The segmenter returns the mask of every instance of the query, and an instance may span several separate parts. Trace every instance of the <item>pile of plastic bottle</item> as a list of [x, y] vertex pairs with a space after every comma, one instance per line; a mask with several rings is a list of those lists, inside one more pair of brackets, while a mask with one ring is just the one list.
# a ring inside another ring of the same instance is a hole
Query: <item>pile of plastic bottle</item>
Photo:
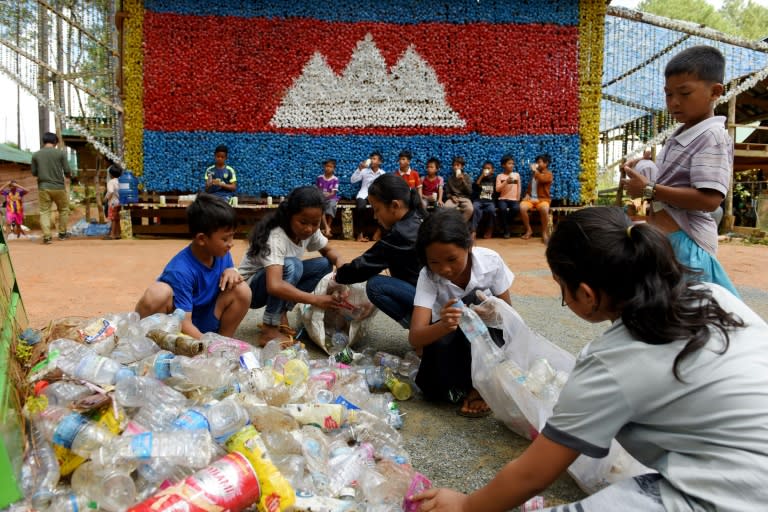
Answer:
[[408, 498], [431, 483], [411, 466], [398, 430], [403, 424], [394, 396], [403, 401], [413, 395], [412, 379], [420, 363], [414, 353], [401, 358], [378, 352], [355, 353], [338, 342], [331, 357], [312, 360], [300, 343], [284, 349], [275, 339], [261, 349], [239, 340], [208, 333], [198, 340], [179, 334], [182, 311], [169, 315], [155, 315], [139, 320], [137, 313], [114, 314], [98, 319], [78, 331], [78, 340], [60, 338], [49, 343], [47, 358], [30, 370], [28, 380], [36, 395], [27, 399], [24, 412], [28, 420], [29, 445], [22, 470], [22, 485], [26, 499], [11, 509], [61, 512], [86, 510], [171, 512], [179, 510], [340, 511], [394, 511], [419, 509]]

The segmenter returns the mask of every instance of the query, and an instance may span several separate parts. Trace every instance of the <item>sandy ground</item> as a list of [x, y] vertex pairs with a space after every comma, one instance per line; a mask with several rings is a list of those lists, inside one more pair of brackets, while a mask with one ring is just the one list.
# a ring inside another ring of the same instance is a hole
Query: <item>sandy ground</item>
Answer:
[[[51, 320], [67, 316], [94, 317], [104, 313], [131, 310], [145, 287], [158, 276], [167, 261], [188, 242], [180, 239], [155, 239], [104, 241], [100, 239], [76, 239], [44, 245], [38, 240], [9, 240], [10, 250], [19, 288], [32, 326], [42, 327]], [[402, 431], [403, 441], [415, 467], [429, 477], [436, 486], [447, 486], [467, 493], [487, 483], [503, 465], [521, 454], [530, 443], [509, 430], [496, 418], [469, 419], [458, 416], [455, 405], [430, 403], [417, 398], [399, 404], [406, 417]], [[539, 238], [526, 241], [519, 239], [480, 240], [477, 244], [492, 248], [501, 253], [516, 276], [512, 289], [512, 301], [518, 311], [530, 326], [574, 355], [608, 326], [600, 324], [586, 324], [560, 305], [559, 287], [552, 280], [544, 259], [544, 247]], [[768, 318], [768, 274], [760, 270], [768, 257], [768, 247], [729, 242], [721, 244], [720, 258], [747, 303], [764, 318]], [[366, 345], [400, 355], [408, 349], [407, 332], [384, 315], [377, 315], [370, 336], [364, 340]], [[582, 498], [584, 494], [568, 476], [562, 476], [542, 494], [550, 505], [568, 503]], [[262, 311], [250, 311], [235, 335], [250, 342], [255, 338]], [[333, 241], [345, 258], [350, 259], [364, 251], [371, 243]], [[233, 250], [233, 257], [238, 263], [246, 248], [246, 241], [238, 240]]]
[[[43, 246], [39, 239], [9, 240], [12, 261], [23, 300], [32, 326], [42, 326], [52, 319], [70, 315], [83, 316], [95, 316], [103, 313], [132, 310], [136, 301], [146, 286], [159, 275], [167, 261], [189, 242], [182, 239], [147, 239], [108, 241], [90, 238], [74, 239]], [[555, 297], [560, 290], [551, 279], [546, 264], [543, 245], [537, 237], [527, 241], [519, 239], [494, 239], [478, 241], [478, 245], [490, 247], [503, 255], [508, 265], [518, 275], [513, 287], [514, 295]], [[768, 291], [768, 273], [761, 270], [768, 259], [768, 247], [727, 242], [720, 245], [719, 258], [736, 286]], [[346, 258], [351, 259], [365, 250], [371, 244], [332, 240]], [[232, 252], [235, 263], [239, 262], [246, 248], [245, 240], [237, 240]]]

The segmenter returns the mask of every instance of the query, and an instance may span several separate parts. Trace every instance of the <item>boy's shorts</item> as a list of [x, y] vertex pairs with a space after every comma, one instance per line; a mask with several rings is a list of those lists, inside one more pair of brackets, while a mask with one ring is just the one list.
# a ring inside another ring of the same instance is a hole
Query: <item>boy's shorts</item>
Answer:
[[680, 263], [690, 268], [700, 271], [702, 273], [698, 277], [701, 281], [715, 283], [725, 288], [737, 297], [741, 297], [724, 269], [716, 258], [702, 248], [683, 230], [678, 230], [667, 235], [677, 258]]
[[335, 217], [337, 210], [337, 201], [333, 200], [334, 201], [330, 200], [325, 202], [324, 209], [324, 213], [325, 215], [329, 215]]
[[538, 210], [540, 206], [546, 205], [548, 208], [550, 204], [550, 199], [530, 199], [528, 200], [524, 200], [520, 202], [521, 209], [524, 205], [528, 205], [528, 209], [534, 209]]
[[120, 204], [116, 204], [118, 205], [109, 206], [108, 211], [108, 219], [112, 221], [114, 221], [119, 220]]
[[21, 226], [23, 223], [23, 215], [18, 212], [14, 212], [6, 211], [6, 218], [9, 224]]

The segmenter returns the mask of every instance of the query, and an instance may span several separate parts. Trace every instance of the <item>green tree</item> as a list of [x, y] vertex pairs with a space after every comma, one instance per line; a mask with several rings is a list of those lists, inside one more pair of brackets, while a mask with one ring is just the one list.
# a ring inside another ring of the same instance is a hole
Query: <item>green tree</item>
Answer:
[[683, 20], [701, 24], [722, 32], [752, 40], [765, 38], [768, 34], [768, 8], [762, 6], [751, 0], [724, 0], [722, 7], [718, 11], [705, 0], [643, 0], [638, 6], [638, 10], [674, 19]]

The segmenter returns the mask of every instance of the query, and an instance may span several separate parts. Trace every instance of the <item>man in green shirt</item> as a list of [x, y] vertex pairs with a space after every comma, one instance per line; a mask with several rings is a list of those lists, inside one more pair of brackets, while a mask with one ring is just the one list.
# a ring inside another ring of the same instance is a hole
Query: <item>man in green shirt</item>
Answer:
[[43, 232], [43, 243], [51, 244], [51, 205], [55, 203], [59, 214], [58, 229], [58, 240], [65, 240], [70, 236], [67, 230], [69, 211], [68, 195], [65, 184], [65, 177], [70, 177], [71, 173], [67, 160], [65, 152], [55, 148], [59, 141], [57, 134], [46, 132], [42, 136], [43, 147], [32, 156], [32, 174], [38, 178], [38, 184], [41, 228]]

